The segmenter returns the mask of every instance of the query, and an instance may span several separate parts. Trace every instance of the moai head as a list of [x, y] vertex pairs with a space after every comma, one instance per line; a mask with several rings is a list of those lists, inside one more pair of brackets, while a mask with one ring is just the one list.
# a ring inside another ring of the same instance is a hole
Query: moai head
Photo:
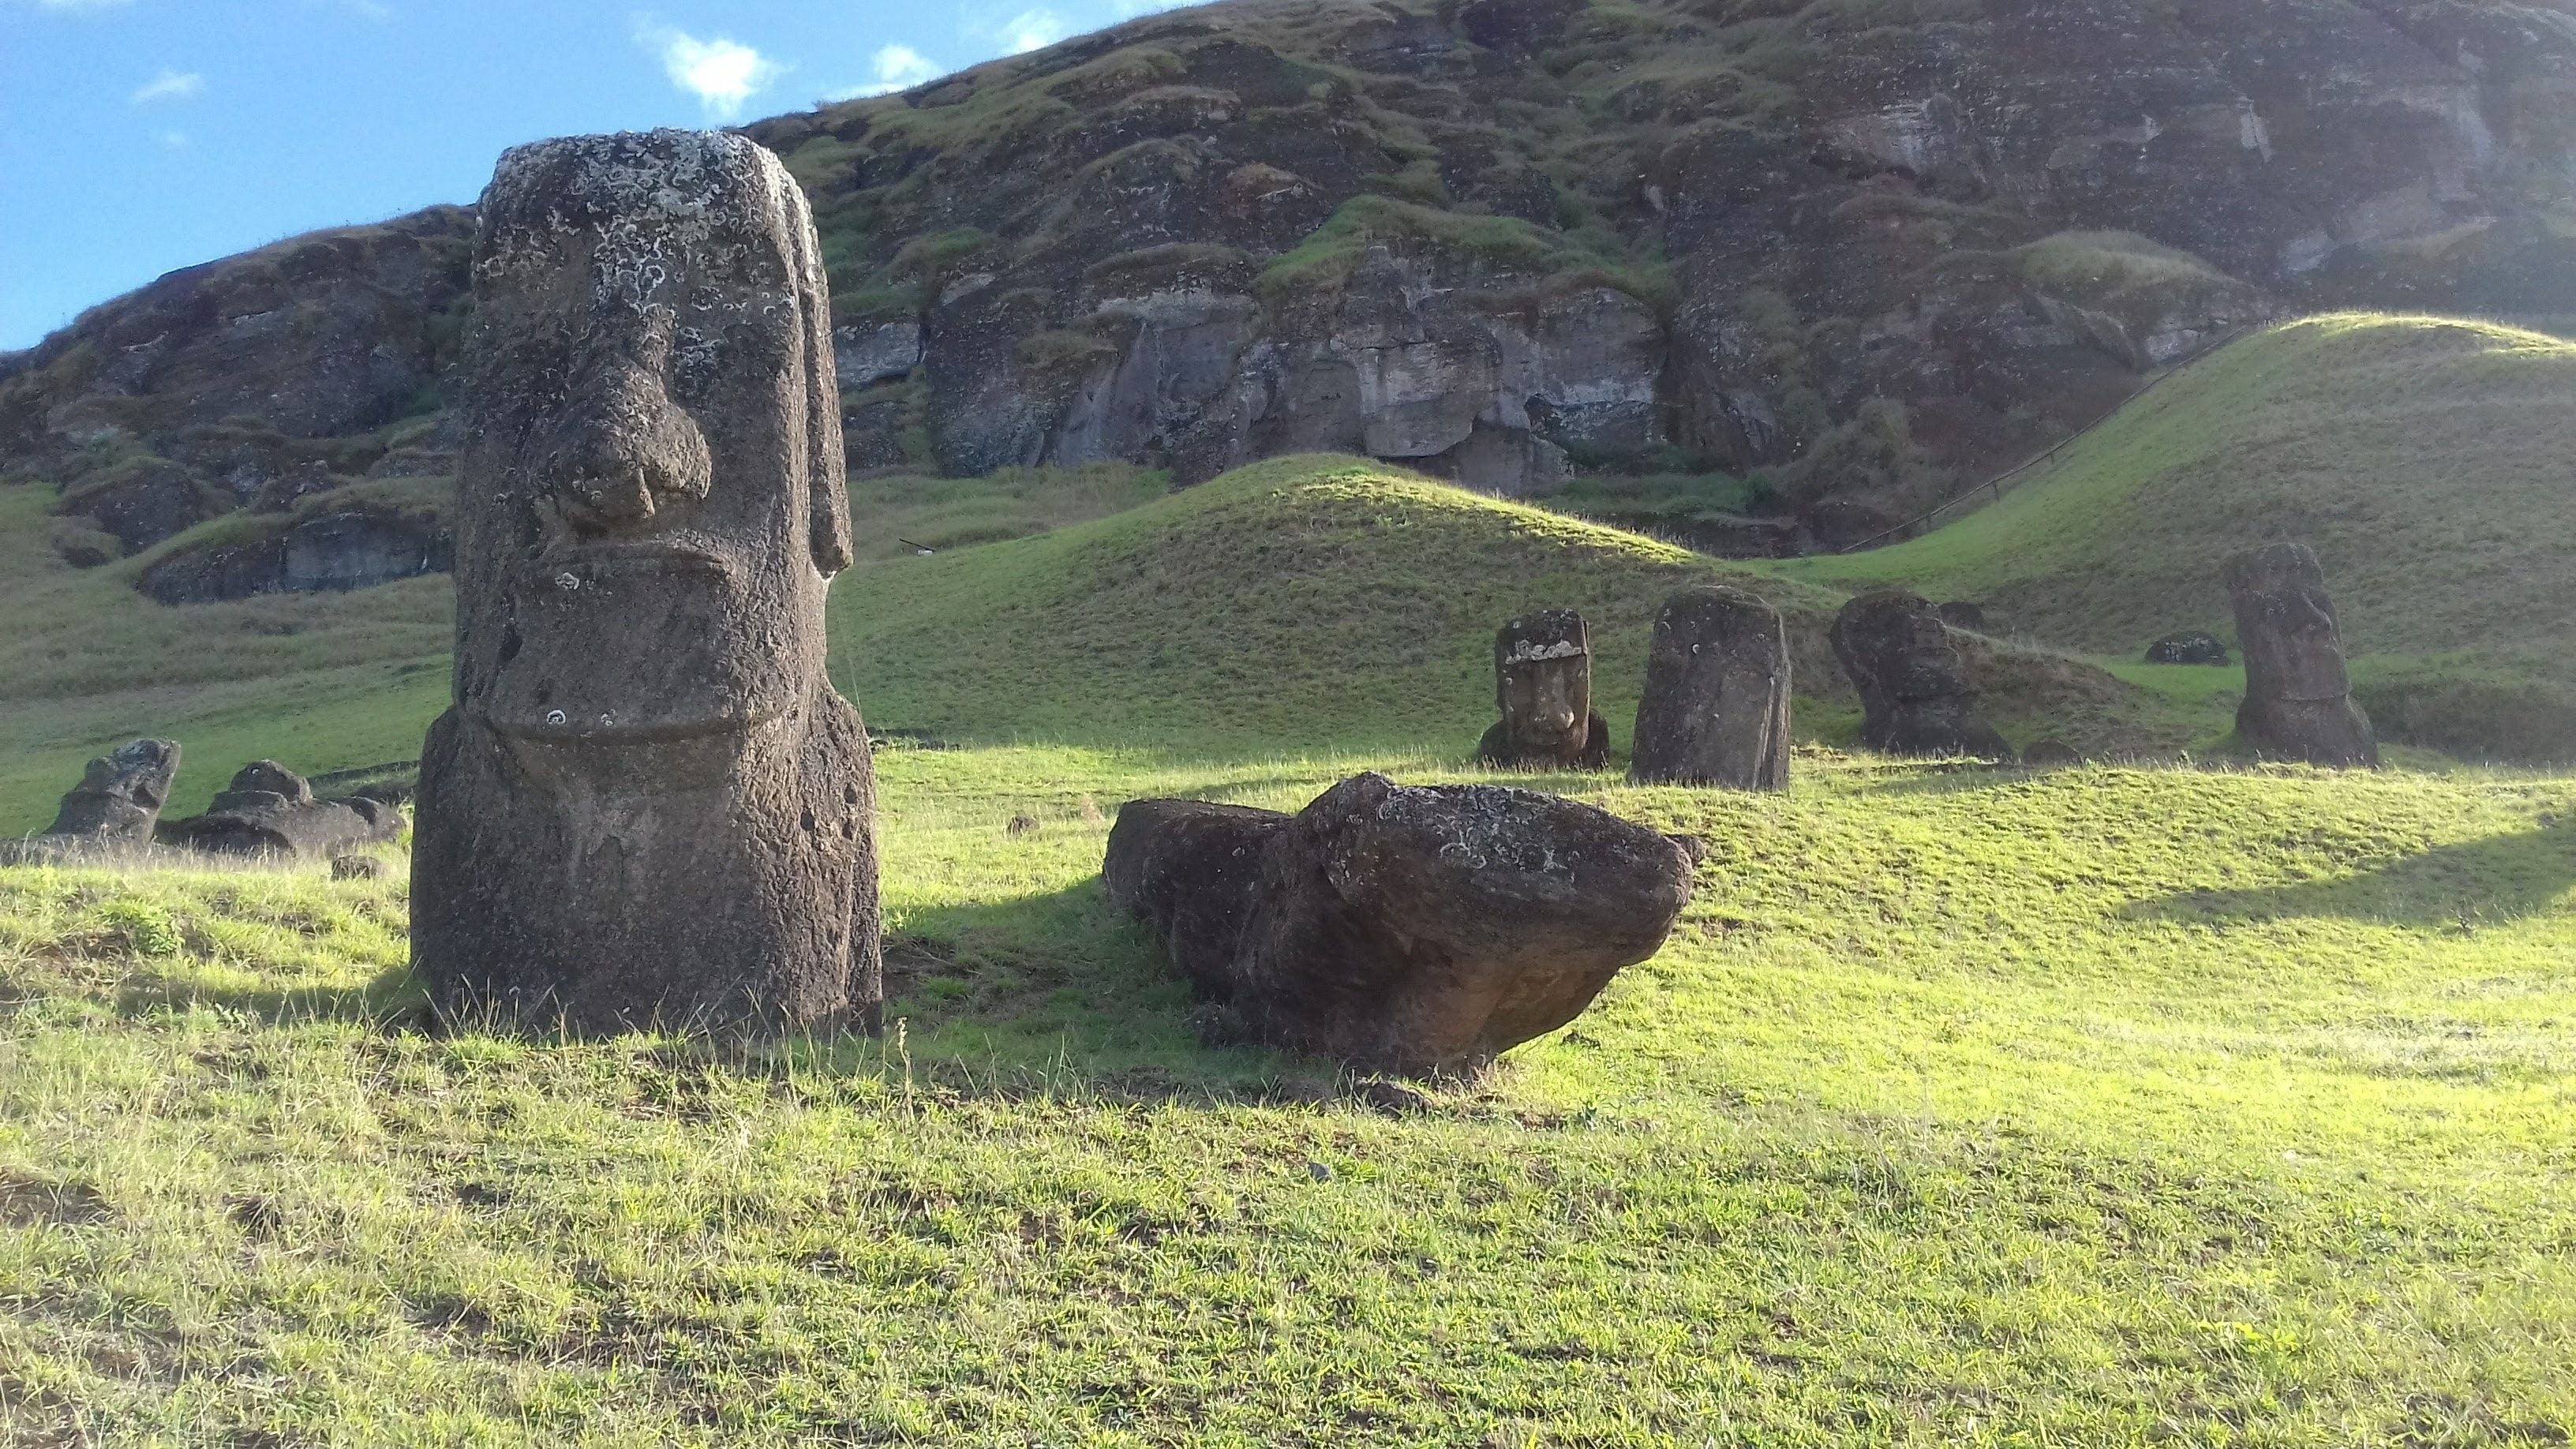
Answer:
[[1874, 687], [1889, 701], [1926, 701], [1974, 694], [1963, 656], [1948, 635], [1938, 610], [1923, 597], [1899, 590], [1880, 590], [1852, 599], [1836, 618], [1831, 639], [1846, 668], [1866, 694]]
[[1497, 699], [1507, 743], [1520, 755], [1575, 758], [1585, 746], [1592, 709], [1589, 686], [1590, 658], [1587, 627], [1581, 615], [1573, 610], [1547, 610], [1511, 620], [1498, 634], [1495, 649]]
[[105, 756], [88, 761], [81, 784], [62, 798], [57, 818], [47, 832], [142, 843], [149, 842], [181, 759], [179, 744], [170, 740], [136, 739]]
[[558, 742], [635, 743], [741, 731], [792, 709], [822, 681], [825, 586], [852, 557], [826, 283], [805, 198], [773, 155], [739, 135], [667, 131], [551, 140], [508, 151], [482, 199], [457, 564], [460, 622], [455, 695], [460, 709], [505, 734]]

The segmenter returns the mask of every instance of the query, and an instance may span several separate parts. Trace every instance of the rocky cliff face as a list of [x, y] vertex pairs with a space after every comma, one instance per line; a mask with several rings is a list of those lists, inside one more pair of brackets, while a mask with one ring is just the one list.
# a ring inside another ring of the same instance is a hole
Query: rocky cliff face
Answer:
[[[1270, 452], [1331, 447], [1399, 460], [1496, 493], [1543, 493], [1582, 469], [1761, 472], [1801, 535], [1828, 544], [1868, 534], [2103, 411], [2160, 366], [2265, 318], [2324, 304], [2576, 313], [2576, 0], [1707, 0], [1588, 6], [1576, 0], [1234, 0], [1153, 17], [902, 93], [753, 125], [810, 191], [827, 242], [851, 463], [960, 471], [1114, 458], [1170, 467], [1186, 483]], [[67, 550], [113, 557], [230, 508], [287, 509], [363, 474], [434, 476], [444, 458], [438, 386], [457, 335], [471, 217], [445, 207], [379, 227], [317, 235], [164, 279], [0, 365], [0, 444], [10, 470], [62, 486]]]

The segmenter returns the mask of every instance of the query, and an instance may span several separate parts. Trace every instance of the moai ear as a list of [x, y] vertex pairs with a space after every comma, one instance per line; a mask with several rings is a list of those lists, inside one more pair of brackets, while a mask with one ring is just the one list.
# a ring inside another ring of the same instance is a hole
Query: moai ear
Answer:
[[828, 578], [851, 565], [854, 549], [846, 486], [846, 467], [829, 297], [829, 281], [819, 255], [819, 246], [806, 198], [782, 170], [777, 172], [783, 190], [779, 199], [785, 215], [805, 339], [807, 476], [809, 495], [809, 545], [816, 568]]

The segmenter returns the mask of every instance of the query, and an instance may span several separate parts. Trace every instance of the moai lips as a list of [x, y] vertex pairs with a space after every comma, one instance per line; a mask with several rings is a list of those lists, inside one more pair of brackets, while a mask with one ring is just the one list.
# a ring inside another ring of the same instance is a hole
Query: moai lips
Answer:
[[587, 1031], [649, 1026], [808, 1026], [873, 1015], [881, 996], [870, 768], [860, 719], [824, 679], [825, 590], [851, 554], [826, 284], [805, 198], [772, 155], [738, 135], [662, 131], [542, 142], [507, 153], [481, 203], [457, 556], [459, 611], [454, 703], [425, 746], [414, 875], [414, 961], [449, 1010], [484, 1009]]

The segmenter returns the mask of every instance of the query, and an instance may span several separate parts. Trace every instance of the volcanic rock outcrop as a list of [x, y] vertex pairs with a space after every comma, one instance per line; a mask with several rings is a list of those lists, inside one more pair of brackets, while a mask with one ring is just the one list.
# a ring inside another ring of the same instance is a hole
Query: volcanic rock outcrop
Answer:
[[1122, 806], [1109, 840], [1103, 875], [1111, 899], [1146, 921], [1202, 996], [1226, 1005], [1249, 1038], [1371, 1070], [1423, 1074], [1471, 1071], [1510, 1047], [1570, 1022], [1621, 969], [1655, 953], [1695, 887], [1693, 859], [1673, 840], [1590, 807], [1538, 792], [1491, 786], [1405, 787], [1366, 773], [1341, 782], [1295, 815], [1199, 801], [1146, 799]]
[[305, 778], [274, 761], [262, 760], [243, 767], [201, 815], [163, 825], [159, 833], [160, 843], [216, 854], [324, 862], [351, 848], [396, 838], [404, 823], [399, 811], [371, 800], [319, 800]]
[[1714, 785], [1753, 790], [1784, 790], [1788, 784], [1792, 665], [1784, 622], [1776, 608], [1749, 592], [1722, 585], [1688, 590], [1667, 602], [1653, 625], [1645, 684], [1636, 720], [1631, 778], [1638, 783]]
[[[1579, 465], [1766, 471], [1798, 528], [1709, 519], [1713, 546], [1773, 552], [1784, 535], [1838, 547], [1880, 532], [2105, 410], [2157, 369], [2269, 316], [2353, 306], [2529, 315], [2576, 313], [2567, 212], [2576, 205], [2576, 19], [2563, 4], [2435, 0], [2044, 0], [1898, 4], [1236, 1], [1157, 14], [918, 86], [747, 125], [805, 184], [834, 255], [833, 318], [851, 463], [980, 472], [1006, 464], [1128, 459], [1195, 481], [1257, 456], [1304, 448], [1369, 451], [1500, 493], [1542, 492]], [[61, 486], [60, 509], [127, 552], [222, 510], [265, 507], [313, 466], [344, 481], [424, 464], [453, 409], [472, 217], [455, 207], [304, 237], [162, 278], [0, 364], [0, 468]]]
[[775, 157], [739, 135], [660, 131], [546, 141], [505, 154], [482, 201], [458, 553], [458, 615], [453, 707], [431, 726], [422, 761], [413, 874], [413, 961], [443, 1008], [595, 1033], [647, 1027], [764, 1030], [875, 1022], [883, 996], [870, 763], [861, 718], [824, 678], [825, 592], [852, 555], [826, 283], [806, 202]]
[[1881, 590], [1854, 597], [1839, 612], [1830, 632], [1837, 658], [1861, 694], [1864, 713], [1862, 743], [1887, 753], [1926, 756], [1960, 755], [2009, 760], [2013, 752], [1997, 731], [1976, 713], [1977, 693], [1966, 663], [1930, 601], [1903, 590]]
[[2304, 544], [2275, 543], [2239, 552], [2226, 562], [2224, 576], [2236, 617], [2246, 673], [2246, 694], [2236, 717], [2240, 738], [2266, 756], [2337, 767], [2378, 765], [2378, 750], [2370, 720], [2352, 697], [2337, 617], [2324, 588], [2322, 567], [2315, 553]]
[[1573, 610], [1547, 610], [1512, 620], [1498, 632], [1494, 653], [1497, 705], [1502, 718], [1479, 741], [1478, 761], [1494, 767], [1545, 769], [1600, 769], [1606, 764], [1610, 741], [1607, 723], [1591, 705], [1591, 659], [1586, 622]]

